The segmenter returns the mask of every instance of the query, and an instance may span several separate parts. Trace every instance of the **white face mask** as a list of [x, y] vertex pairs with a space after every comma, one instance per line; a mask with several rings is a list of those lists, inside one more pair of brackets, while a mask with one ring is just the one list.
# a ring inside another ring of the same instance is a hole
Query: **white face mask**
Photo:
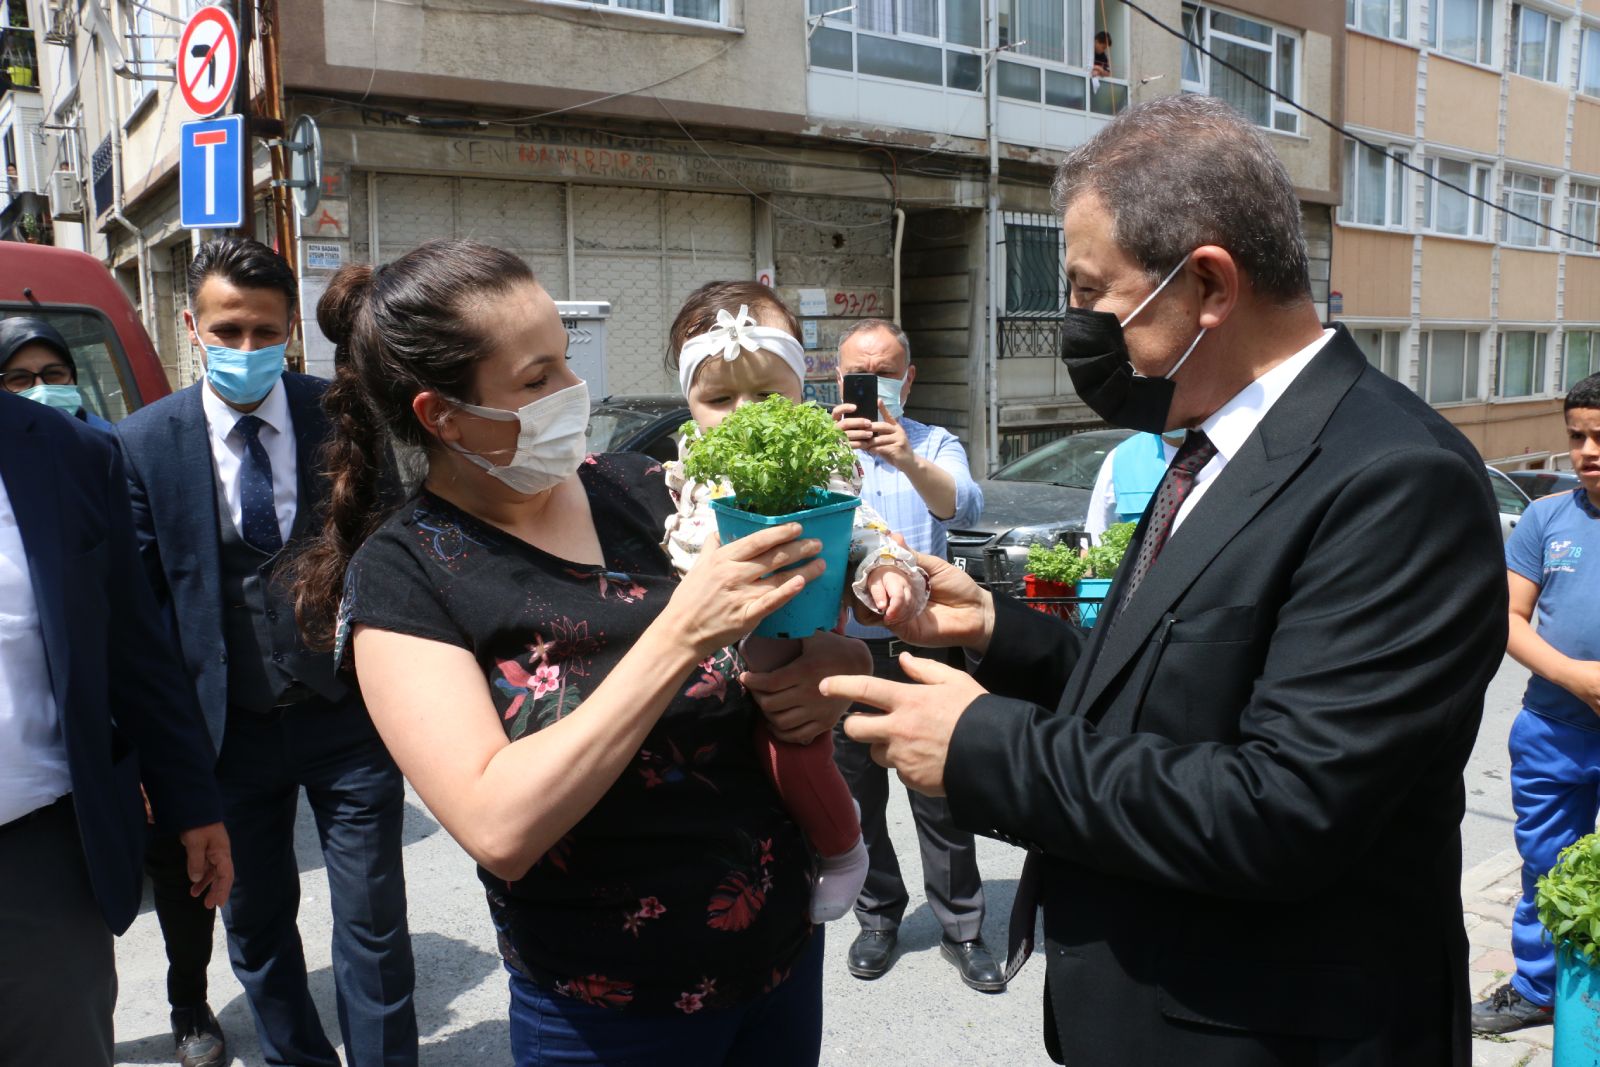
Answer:
[[568, 478], [577, 470], [587, 452], [587, 431], [590, 414], [590, 399], [586, 383], [580, 382], [511, 411], [451, 401], [461, 411], [496, 421], [518, 421], [520, 425], [516, 451], [506, 465], [496, 465], [483, 457], [454, 444], [449, 446], [514, 491], [526, 495], [534, 495], [552, 488]]

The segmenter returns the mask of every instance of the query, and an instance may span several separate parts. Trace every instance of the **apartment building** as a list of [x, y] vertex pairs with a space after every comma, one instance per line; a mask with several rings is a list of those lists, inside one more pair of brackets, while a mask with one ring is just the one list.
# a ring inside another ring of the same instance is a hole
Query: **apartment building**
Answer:
[[1347, 0], [1346, 123], [1366, 143], [1344, 142], [1344, 201], [1335, 223], [1332, 280], [1336, 315], [1349, 325], [1375, 365], [1412, 387], [1466, 433], [1487, 461], [1505, 469], [1541, 467], [1566, 459], [1560, 398], [1570, 385], [1600, 367], [1600, 3], [1544, 0]]
[[[1116, 0], [550, 0], [446, 6], [403, 0], [264, 0], [260, 28], [275, 40], [284, 113], [316, 118], [325, 159], [320, 205], [281, 240], [297, 257], [308, 308], [343, 262], [386, 262], [433, 237], [470, 237], [503, 245], [527, 260], [556, 299], [609, 302], [606, 360], [581, 367], [600, 393], [666, 392], [675, 387], [663, 364], [666, 328], [686, 293], [709, 279], [767, 277], [804, 318], [813, 396], [831, 400], [837, 338], [860, 316], [899, 318], [911, 336], [919, 373], [912, 414], [957, 430], [982, 470], [1052, 437], [1093, 424], [1056, 358], [1066, 287], [1048, 185], [1061, 152], [1088, 138], [1129, 102], [1180, 91], [1214, 92], [1255, 118], [1284, 158], [1301, 192], [1324, 307], [1341, 167], [1337, 137], [1210, 59], [1200, 48], [1335, 118], [1343, 103], [1345, 21], [1336, 6], [1317, 0], [1234, 0], [1226, 6], [1147, 0], [1154, 24]], [[83, 213], [83, 244], [112, 263], [146, 312], [178, 383], [198, 370], [171, 332], [192, 235], [176, 227], [175, 127], [185, 116], [170, 83], [147, 78], [148, 96], [132, 89], [127, 71], [166, 72], [184, 0], [54, 0], [78, 11], [75, 63], [115, 89], [78, 90], [82, 116], [56, 119], [94, 173]], [[314, 372], [331, 369], [332, 349], [308, 323], [303, 357]], [[267, 189], [267, 153], [256, 153], [258, 189]], [[47, 87], [66, 58], [45, 56]], [[263, 209], [257, 233], [280, 240]]]

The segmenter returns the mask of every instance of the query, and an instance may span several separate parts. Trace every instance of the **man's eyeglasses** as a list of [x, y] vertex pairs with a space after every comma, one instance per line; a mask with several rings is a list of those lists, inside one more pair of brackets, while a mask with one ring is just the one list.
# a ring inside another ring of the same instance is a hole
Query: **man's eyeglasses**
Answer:
[[66, 385], [73, 384], [75, 377], [72, 367], [62, 363], [53, 363], [45, 366], [37, 372], [25, 369], [16, 369], [5, 371], [0, 377], [0, 383], [7, 392], [18, 393], [31, 389], [38, 382], [48, 385]]

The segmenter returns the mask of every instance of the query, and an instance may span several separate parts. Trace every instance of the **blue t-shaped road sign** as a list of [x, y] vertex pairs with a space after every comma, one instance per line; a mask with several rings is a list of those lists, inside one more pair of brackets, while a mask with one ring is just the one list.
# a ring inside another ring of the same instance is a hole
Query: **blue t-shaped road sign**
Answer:
[[185, 229], [227, 229], [242, 226], [244, 213], [243, 174], [245, 155], [242, 115], [231, 115], [214, 119], [185, 123], [181, 128], [180, 173], [180, 223]]

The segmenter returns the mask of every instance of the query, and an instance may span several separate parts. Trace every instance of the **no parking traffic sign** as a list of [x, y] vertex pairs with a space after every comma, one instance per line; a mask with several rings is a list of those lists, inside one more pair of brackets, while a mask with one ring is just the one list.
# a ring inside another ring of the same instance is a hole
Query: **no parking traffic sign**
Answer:
[[205, 119], [221, 110], [231, 99], [239, 67], [239, 35], [233, 18], [220, 7], [206, 6], [199, 9], [187, 22], [180, 37], [176, 74], [179, 90], [186, 104], [197, 115]]

